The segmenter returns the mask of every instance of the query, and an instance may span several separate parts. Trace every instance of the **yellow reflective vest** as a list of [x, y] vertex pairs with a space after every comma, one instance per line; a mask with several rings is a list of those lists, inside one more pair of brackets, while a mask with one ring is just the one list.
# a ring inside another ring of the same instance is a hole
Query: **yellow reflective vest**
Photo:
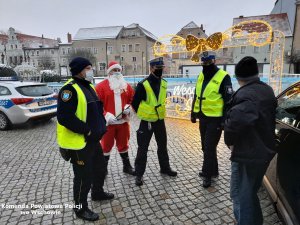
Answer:
[[158, 101], [153, 90], [150, 85], [150, 83], [146, 79], [143, 83], [146, 93], [146, 101], [142, 100], [140, 104], [138, 109], [137, 116], [142, 120], [150, 122], [155, 122], [155, 121], [164, 119], [166, 115], [166, 106], [165, 106], [167, 91], [167, 81], [166, 81], [162, 79], [161, 82], [159, 96]]
[[[194, 113], [197, 113], [201, 111], [205, 116], [212, 117], [222, 117], [223, 115], [224, 100], [223, 100], [222, 96], [219, 92], [220, 86], [227, 73], [226, 71], [219, 69], [217, 72], [209, 82], [205, 88], [205, 89], [202, 96], [201, 95], [204, 77], [204, 74], [201, 72], [198, 78], [196, 86], [196, 98], [193, 110]], [[201, 105], [200, 107], [200, 103], [201, 101]], [[202, 99], [202, 101], [199, 100]]]
[[[76, 133], [70, 130], [57, 122], [57, 139], [58, 145], [62, 148], [72, 150], [79, 150], [83, 149], [86, 145], [86, 143], [85, 138], [83, 134]], [[72, 86], [76, 91], [78, 100], [77, 109], [75, 114], [77, 118], [84, 122], [86, 122], [87, 116], [87, 101], [84, 93], [77, 83], [73, 83]], [[64, 85], [66, 85], [73, 81], [73, 79], [69, 79]], [[94, 86], [91, 84], [89, 85], [95, 90]]]

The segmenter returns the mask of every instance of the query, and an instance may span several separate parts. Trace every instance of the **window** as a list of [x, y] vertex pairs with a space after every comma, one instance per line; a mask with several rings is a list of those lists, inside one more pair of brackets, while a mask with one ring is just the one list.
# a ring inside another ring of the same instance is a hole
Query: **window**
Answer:
[[66, 48], [62, 48], [62, 54], [65, 55], [66, 54], [65, 49]]
[[94, 48], [94, 54], [98, 54], [98, 48]]
[[125, 65], [121, 65], [122, 69], [122, 71], [125, 71]]
[[254, 53], [259, 53], [259, 47], [255, 46], [254, 47]]
[[122, 44], [121, 46], [121, 50], [122, 52], [126, 52], [126, 44]]
[[9, 95], [11, 95], [11, 93], [9, 89], [5, 87], [1, 86], [0, 87], [0, 96]]
[[67, 53], [70, 54], [71, 52], [71, 48], [67, 48]]
[[16, 50], [18, 47], [16, 44], [15, 46]]
[[34, 51], [31, 51], [31, 56], [34, 56]]
[[107, 48], [107, 52], [108, 54], [112, 54], [113, 52], [113, 46], [108, 46]]
[[11, 45], [11, 49], [13, 49], [13, 45]]
[[121, 57], [121, 61], [123, 62], [124, 61], [124, 57]]
[[55, 53], [53, 49], [51, 49], [51, 54], [54, 54]]
[[62, 60], [63, 64], [67, 63], [66, 62], [66, 59], [64, 57]]
[[13, 62], [13, 58], [11, 57], [9, 57], [9, 61], [11, 65]]
[[55, 60], [52, 60], [52, 64], [55, 68]]
[[246, 48], [246, 46], [241, 46], [241, 54], [245, 54]]
[[136, 62], [136, 57], [133, 57], [132, 60], [134, 62]]
[[293, 87], [286, 91], [283, 95], [278, 98], [278, 106], [276, 112], [276, 119], [277, 119], [289, 125], [296, 127], [300, 129], [300, 84], [297, 84], [299, 85]]
[[140, 44], [135, 44], [135, 52], [140, 52]]
[[223, 48], [223, 56], [227, 56], [228, 52], [228, 48]]
[[132, 52], [133, 50], [133, 45], [131, 44], [128, 45], [129, 52]]
[[137, 64], [134, 64], [133, 67], [133, 71], [137, 71]]
[[17, 66], [18, 59], [17, 55], [16, 57], [15, 55], [14, 60], [14, 61]]
[[92, 53], [92, 48], [87, 48], [88, 52], [91, 53]]
[[179, 58], [182, 59], [186, 59], [187, 57], [187, 53], [185, 52], [183, 52], [179, 54]]
[[39, 55], [39, 51], [37, 49], [36, 54], [38, 57]]
[[106, 67], [106, 63], [102, 63], [104, 62], [100, 63], [99, 64], [99, 69], [100, 71], [104, 71]]

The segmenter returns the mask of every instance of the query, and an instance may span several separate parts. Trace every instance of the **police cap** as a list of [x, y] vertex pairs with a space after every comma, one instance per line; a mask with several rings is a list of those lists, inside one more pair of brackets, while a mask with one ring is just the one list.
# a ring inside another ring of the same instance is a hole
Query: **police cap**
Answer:
[[160, 67], [164, 67], [164, 64], [163, 57], [157, 57], [159, 58], [155, 58], [149, 61], [151, 67], [155, 67], [153, 66]]
[[205, 51], [201, 53], [200, 56], [202, 62], [207, 61], [214, 59], [215, 59], [216, 55], [216, 53], [212, 51]]

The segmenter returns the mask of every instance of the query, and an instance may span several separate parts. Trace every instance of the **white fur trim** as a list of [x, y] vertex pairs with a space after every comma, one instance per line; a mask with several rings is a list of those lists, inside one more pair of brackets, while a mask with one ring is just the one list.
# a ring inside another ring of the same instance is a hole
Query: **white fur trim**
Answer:
[[112, 70], [116, 68], [121, 70], [122, 72], [122, 68], [120, 64], [114, 64], [114, 65], [108, 68], [107, 70], [107, 74], [109, 74], [111, 71]]

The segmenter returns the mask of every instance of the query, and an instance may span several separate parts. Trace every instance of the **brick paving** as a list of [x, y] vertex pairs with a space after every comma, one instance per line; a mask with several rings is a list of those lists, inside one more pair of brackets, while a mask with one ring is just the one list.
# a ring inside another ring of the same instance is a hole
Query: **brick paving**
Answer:
[[[200, 141], [198, 125], [184, 120], [167, 119], [166, 123], [168, 135], [168, 146], [171, 166], [179, 172], [178, 178], [171, 178], [160, 174], [156, 151], [156, 145], [153, 137], [149, 148], [147, 169], [144, 178], [145, 184], [141, 187], [135, 186], [135, 180], [132, 176], [123, 174], [121, 159], [114, 149], [110, 160], [108, 176], [105, 185], [105, 189], [115, 194], [115, 199], [111, 201], [97, 202], [92, 202], [89, 194], [89, 206], [100, 215], [100, 220], [95, 222], [86, 222], [76, 218], [72, 210], [63, 204], [72, 204], [72, 186], [73, 172], [69, 162], [65, 162], [59, 155], [56, 143], [56, 119], [50, 121], [29, 126], [22, 126], [10, 131], [0, 132], [0, 166], [1, 170], [0, 179], [0, 224], [89, 224], [136, 224], [140, 225], [153, 224], [164, 224], [189, 225], [196, 224], [213, 225], [234, 224], [231, 202], [229, 196], [230, 164], [229, 158], [230, 153], [221, 138], [218, 148], [218, 154], [220, 169], [220, 175], [211, 188], [205, 189], [201, 187], [202, 181], [198, 176], [203, 157], [200, 147]], [[266, 225], [281, 224], [263, 187], [259, 194], [264, 215]], [[132, 165], [137, 151], [136, 132], [139, 122], [134, 118], [131, 126], [130, 156]], [[11, 205], [21, 205], [20, 208], [4, 208], [2, 204]], [[46, 205], [58, 206], [58, 209], [48, 209]], [[36, 204], [31, 208], [23, 208], [32, 204]], [[45, 205], [42, 209], [40, 205]]]

